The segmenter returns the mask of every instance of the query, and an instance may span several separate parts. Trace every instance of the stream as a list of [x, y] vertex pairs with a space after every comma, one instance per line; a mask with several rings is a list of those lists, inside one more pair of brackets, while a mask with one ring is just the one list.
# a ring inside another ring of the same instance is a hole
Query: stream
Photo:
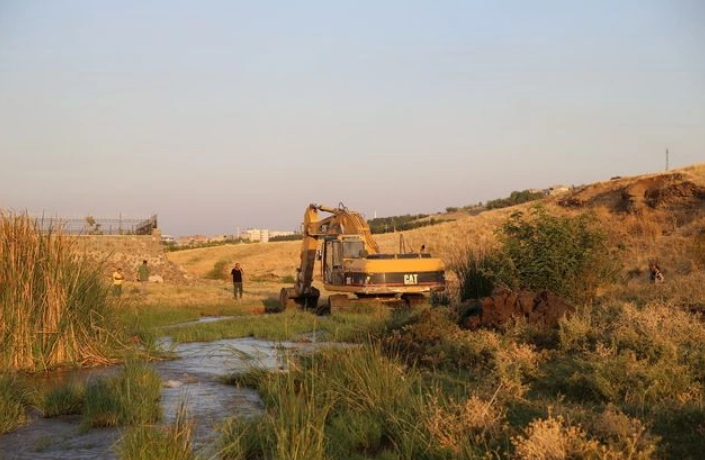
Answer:
[[[172, 423], [181, 401], [185, 401], [189, 417], [195, 423], [193, 441], [194, 448], [201, 457], [209, 458], [214, 455], [219, 434], [213, 427], [228, 418], [252, 416], [263, 412], [263, 406], [257, 390], [221, 384], [218, 377], [244, 371], [255, 367], [273, 370], [285, 367], [285, 353], [295, 350], [312, 350], [318, 345], [310, 342], [275, 342], [250, 338], [228, 339], [211, 342], [185, 343], [172, 346], [168, 337], [163, 339], [164, 349], [172, 349], [178, 359], [156, 362], [151, 365], [160, 374], [162, 382], [161, 402], [164, 414], [163, 423]], [[38, 411], [33, 411], [27, 424], [0, 437], [0, 460], [113, 460], [117, 458], [113, 445], [120, 439], [124, 427], [82, 430], [80, 426], [81, 416], [69, 416], [44, 419]], [[48, 385], [58, 380], [75, 379], [90, 380], [116, 372], [116, 367], [47, 374]]]

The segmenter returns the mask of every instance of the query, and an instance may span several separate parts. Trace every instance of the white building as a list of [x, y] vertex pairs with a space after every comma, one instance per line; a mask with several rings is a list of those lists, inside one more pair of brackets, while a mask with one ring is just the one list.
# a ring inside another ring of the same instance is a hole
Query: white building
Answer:
[[273, 237], [293, 235], [295, 233], [292, 231], [277, 231], [266, 229], [251, 228], [242, 233], [242, 238], [251, 242], [260, 242], [265, 243], [269, 242], [269, 239]]

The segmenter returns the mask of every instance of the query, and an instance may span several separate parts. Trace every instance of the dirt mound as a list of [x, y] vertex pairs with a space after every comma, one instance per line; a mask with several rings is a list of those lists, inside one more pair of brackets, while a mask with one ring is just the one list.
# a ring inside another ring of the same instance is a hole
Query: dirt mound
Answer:
[[571, 314], [575, 311], [575, 307], [549, 291], [534, 292], [522, 290], [516, 292], [507, 290], [483, 298], [478, 301], [472, 301], [462, 304], [460, 308], [464, 311], [461, 321], [461, 326], [473, 329], [480, 327], [487, 327], [500, 328], [514, 318], [523, 317], [529, 324], [546, 327], [551, 327], [557, 325], [559, 320], [562, 316]]
[[652, 176], [643, 177], [632, 179], [623, 179], [595, 184], [577, 190], [558, 201], [559, 205], [572, 208], [593, 207], [603, 206], [614, 212], [637, 214], [659, 209], [674, 210], [684, 210], [703, 207], [705, 203], [705, 186], [699, 185], [692, 181], [684, 173], [668, 173]]

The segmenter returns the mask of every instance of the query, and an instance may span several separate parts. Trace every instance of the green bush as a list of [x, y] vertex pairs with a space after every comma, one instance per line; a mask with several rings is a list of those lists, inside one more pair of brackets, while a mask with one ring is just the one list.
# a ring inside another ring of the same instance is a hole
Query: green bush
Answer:
[[597, 288], [613, 278], [616, 271], [616, 261], [614, 255], [608, 252], [606, 234], [596, 227], [589, 216], [565, 217], [550, 215], [542, 205], [531, 208], [529, 216], [517, 211], [502, 225], [498, 233], [500, 247], [482, 252], [472, 251], [452, 266], [460, 281], [460, 300], [474, 299], [489, 295], [494, 288], [502, 286], [512, 289], [522, 288], [534, 291], [549, 290], [564, 298], [575, 301], [585, 301], [594, 296]]
[[[503, 251], [512, 262], [516, 280], [520, 287], [532, 290], [549, 290], [568, 299], [581, 300], [591, 297], [600, 285], [610, 279], [615, 272], [614, 258], [607, 249], [606, 236], [594, 223], [594, 219], [585, 214], [574, 217], [554, 216], [549, 214], [544, 207], [534, 206], [526, 219], [522, 212], [514, 213], [502, 227], [499, 237], [503, 245]], [[515, 284], [513, 279], [504, 282], [509, 285]]]

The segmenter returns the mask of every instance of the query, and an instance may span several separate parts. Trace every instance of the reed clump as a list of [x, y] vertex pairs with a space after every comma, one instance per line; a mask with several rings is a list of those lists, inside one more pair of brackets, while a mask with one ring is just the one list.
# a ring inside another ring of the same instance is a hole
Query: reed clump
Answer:
[[114, 314], [107, 287], [102, 277], [101, 267], [97, 266], [75, 250], [75, 239], [61, 233], [61, 228], [52, 228], [43, 231], [37, 221], [25, 215], [6, 214], [0, 213], [0, 341], [3, 345], [0, 351], [0, 369], [9, 370], [38, 371], [66, 365], [105, 364], [111, 362], [110, 356], [120, 342], [115, 335]]
[[100, 427], [147, 424], [159, 421], [163, 415], [160, 403], [161, 391], [161, 381], [159, 373], [145, 363], [134, 362], [126, 364], [118, 375], [105, 379], [100, 379], [86, 386], [82, 412], [83, 418], [83, 425], [87, 427]]
[[144, 424], [131, 427], [125, 433], [116, 446], [116, 452], [120, 460], [195, 460], [199, 457], [195, 454], [193, 443], [194, 422], [188, 415], [185, 402], [183, 400], [177, 410], [175, 420], [171, 423], [163, 426]]
[[26, 418], [25, 413], [26, 395], [23, 387], [15, 376], [0, 373], [0, 435], [6, 433], [23, 424]]

